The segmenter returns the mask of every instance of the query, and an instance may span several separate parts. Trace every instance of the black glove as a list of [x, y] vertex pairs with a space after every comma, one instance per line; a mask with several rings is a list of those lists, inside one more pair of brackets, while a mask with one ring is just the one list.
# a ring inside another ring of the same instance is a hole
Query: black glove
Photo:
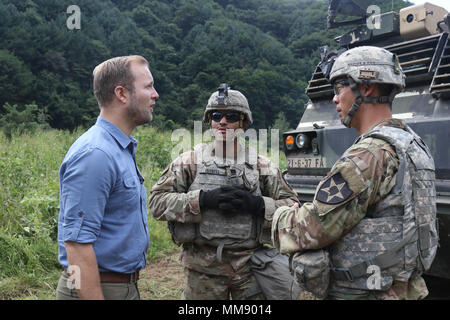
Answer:
[[243, 187], [222, 187], [223, 194], [219, 200], [219, 209], [230, 212], [243, 212], [252, 213], [255, 215], [264, 215], [265, 210], [265, 206], [264, 201], [262, 196], [256, 196], [252, 194]]
[[201, 190], [200, 192], [199, 199], [200, 208], [202, 209], [209, 208], [218, 208], [219, 200], [219, 198], [222, 192], [220, 187], [212, 190], [206, 191]]

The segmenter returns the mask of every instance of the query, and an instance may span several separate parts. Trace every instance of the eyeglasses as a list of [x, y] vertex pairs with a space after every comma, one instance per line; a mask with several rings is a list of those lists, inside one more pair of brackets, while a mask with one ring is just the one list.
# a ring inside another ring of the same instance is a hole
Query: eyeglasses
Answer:
[[241, 114], [237, 112], [231, 112], [227, 113], [219, 112], [213, 112], [211, 116], [211, 119], [216, 122], [220, 122], [223, 117], [225, 117], [227, 122], [229, 123], [233, 123], [239, 121], [241, 118]]
[[346, 86], [350, 85], [350, 83], [348, 79], [344, 79], [346, 80], [337, 81], [333, 83], [334, 94], [337, 95], [341, 94], [340, 93], [341, 87], [342, 89], [345, 85]]

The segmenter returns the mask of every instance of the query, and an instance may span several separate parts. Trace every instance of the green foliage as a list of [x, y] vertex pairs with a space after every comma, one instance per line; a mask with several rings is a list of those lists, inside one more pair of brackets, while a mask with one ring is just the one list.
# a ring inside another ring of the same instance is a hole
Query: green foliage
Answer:
[[133, 137], [138, 140], [138, 148], [139, 152], [137, 152], [136, 159], [139, 166], [148, 166], [152, 168], [163, 169], [171, 162], [171, 150], [175, 144], [171, 140], [171, 131], [162, 131], [155, 127], [151, 126], [145, 126], [143, 127], [138, 127], [133, 133]]
[[[292, 128], [298, 123], [306, 100], [304, 89], [319, 58], [318, 48], [323, 45], [336, 46], [334, 38], [343, 32], [338, 29], [326, 30], [327, 0], [140, 0], [126, 1], [122, 0], [76, 1], [81, 11], [81, 30], [67, 30], [66, 25], [68, 2], [54, 0], [33, 0], [27, 1], [5, 0], [0, 3], [0, 85], [0, 106], [7, 102], [20, 107], [33, 103], [48, 111], [50, 125], [54, 128], [73, 130], [79, 126], [89, 127], [95, 120], [98, 108], [92, 93], [92, 71], [97, 64], [113, 56], [139, 54], [148, 58], [160, 97], [155, 109], [155, 125], [166, 130], [168, 121], [171, 128], [190, 127], [193, 120], [199, 120], [208, 97], [220, 83], [226, 82], [246, 94], [255, 116], [254, 128], [268, 128], [279, 112], [284, 112]], [[378, 3], [384, 12], [391, 10], [391, 1], [371, 0], [357, 0], [364, 7]], [[406, 5], [406, 1], [394, 0], [394, 11]]]
[[21, 60], [7, 50], [0, 50], [0, 105], [3, 105], [5, 102], [10, 101], [25, 102], [27, 97], [33, 90], [34, 76]]
[[24, 110], [20, 111], [17, 105], [12, 106], [7, 103], [3, 105], [4, 113], [2, 116], [0, 113], [0, 128], [4, 133], [8, 139], [11, 139], [12, 134], [15, 133], [21, 134], [27, 132], [34, 133], [38, 128], [45, 129], [50, 128], [47, 122], [48, 120], [48, 116], [45, 111], [41, 109], [35, 104], [27, 104], [24, 106]]
[[[13, 298], [20, 296], [31, 298], [42, 297], [49, 298], [54, 297], [54, 291], [60, 268], [57, 259], [57, 249], [56, 240], [59, 205], [59, 198], [58, 169], [64, 155], [76, 135], [54, 130], [44, 130], [37, 128], [33, 134], [26, 132], [21, 135], [13, 133], [11, 139], [7, 139], [0, 131], [0, 199], [0, 268], [0, 299]], [[43, 290], [47, 290], [43, 297], [39, 292]]]
[[43, 238], [38, 238], [35, 240], [30, 240], [23, 237], [13, 235], [0, 230], [0, 249], [2, 253], [2, 258], [0, 261], [0, 275], [9, 277], [19, 275], [23, 273], [33, 274], [50, 270], [58, 266], [57, 258], [54, 254], [56, 247], [55, 243]]
[[282, 133], [287, 131], [291, 129], [289, 123], [286, 118], [285, 114], [283, 112], [279, 112], [281, 113], [278, 113], [273, 124], [270, 129], [278, 130], [279, 134], [278, 139], [279, 137], [279, 149], [283, 151], [283, 145], [284, 145]]

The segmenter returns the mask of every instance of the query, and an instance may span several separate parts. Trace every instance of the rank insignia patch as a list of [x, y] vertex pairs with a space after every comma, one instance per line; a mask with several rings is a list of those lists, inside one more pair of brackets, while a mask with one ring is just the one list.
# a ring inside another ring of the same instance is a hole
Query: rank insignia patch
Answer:
[[349, 188], [347, 183], [342, 176], [341, 173], [336, 173], [325, 181], [322, 185], [317, 194], [316, 197], [317, 200], [323, 203], [330, 204], [336, 204], [340, 203], [344, 201], [351, 196], [353, 192]]

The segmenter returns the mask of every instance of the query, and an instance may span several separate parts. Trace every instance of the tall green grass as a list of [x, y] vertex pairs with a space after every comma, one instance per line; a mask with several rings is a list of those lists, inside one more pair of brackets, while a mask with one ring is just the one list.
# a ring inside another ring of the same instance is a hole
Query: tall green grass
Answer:
[[0, 298], [42, 298], [48, 296], [48, 290], [54, 286], [55, 279], [59, 269], [56, 240], [57, 228], [57, 216], [59, 207], [58, 196], [59, 189], [58, 180], [58, 169], [65, 152], [75, 138], [75, 134], [55, 130], [51, 131], [38, 130], [33, 134], [13, 135], [10, 140], [0, 133], [0, 274]]
[[[0, 299], [54, 299], [57, 282], [61, 269], [57, 259], [58, 254], [57, 243], [57, 223], [59, 211], [59, 167], [70, 146], [85, 130], [79, 129], [72, 133], [66, 131], [37, 129], [33, 134], [27, 133], [21, 135], [13, 134], [9, 140], [0, 130]], [[136, 157], [138, 165], [145, 180], [145, 185], [148, 193], [159, 178], [163, 170], [171, 162], [171, 149], [178, 142], [171, 142], [171, 132], [144, 125], [135, 130], [132, 135], [139, 141]], [[165, 222], [155, 221], [149, 212], [149, 224], [151, 244], [147, 256], [150, 261], [179, 250], [172, 241]], [[281, 152], [280, 157], [281, 167], [285, 167], [285, 158]]]

